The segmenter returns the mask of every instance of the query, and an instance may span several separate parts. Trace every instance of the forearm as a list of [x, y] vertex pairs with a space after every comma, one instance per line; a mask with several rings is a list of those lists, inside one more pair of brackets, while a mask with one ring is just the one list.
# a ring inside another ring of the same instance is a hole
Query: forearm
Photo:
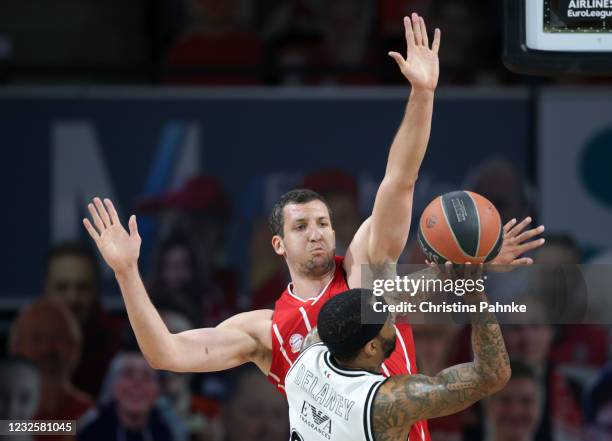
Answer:
[[152, 367], [159, 368], [163, 365], [163, 360], [172, 357], [169, 353], [171, 349], [171, 334], [152, 303], [146, 291], [137, 267], [115, 275], [123, 297], [129, 320], [141, 350], [146, 359]]
[[472, 297], [470, 303], [475, 304], [478, 312], [471, 313], [472, 324], [471, 339], [474, 356], [474, 367], [482, 382], [489, 385], [494, 388], [498, 388], [504, 385], [508, 380], [511, 373], [510, 368], [510, 362], [501, 331], [500, 325], [498, 323], [494, 313], [486, 311], [480, 312], [480, 302], [489, 302], [485, 294], [468, 294]]
[[430, 137], [434, 98], [434, 90], [412, 88], [404, 116], [390, 149], [385, 176], [384, 178], [400, 185], [413, 185], [416, 180]]

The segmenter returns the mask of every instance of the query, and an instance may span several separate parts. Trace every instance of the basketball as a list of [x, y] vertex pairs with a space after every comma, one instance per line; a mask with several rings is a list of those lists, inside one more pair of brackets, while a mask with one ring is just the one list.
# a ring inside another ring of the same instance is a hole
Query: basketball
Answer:
[[448, 261], [459, 264], [468, 263], [483, 263], [492, 260], [498, 253], [502, 243], [503, 233], [500, 215], [494, 205], [486, 198], [476, 193], [468, 191], [455, 191], [440, 196], [433, 200], [425, 209], [419, 222], [418, 241], [428, 260], [434, 263], [444, 263]]

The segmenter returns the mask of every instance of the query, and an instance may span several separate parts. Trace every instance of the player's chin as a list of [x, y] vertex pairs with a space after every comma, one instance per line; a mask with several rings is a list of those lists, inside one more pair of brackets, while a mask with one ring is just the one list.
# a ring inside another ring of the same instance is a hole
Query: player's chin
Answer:
[[333, 258], [326, 254], [319, 254], [311, 256], [306, 265], [310, 272], [316, 274], [323, 274], [330, 270], [331, 265], [332, 267]]

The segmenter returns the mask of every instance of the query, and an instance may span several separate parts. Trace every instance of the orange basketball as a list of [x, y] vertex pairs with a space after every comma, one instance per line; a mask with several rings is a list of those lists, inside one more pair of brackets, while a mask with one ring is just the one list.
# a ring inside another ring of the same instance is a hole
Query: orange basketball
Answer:
[[419, 222], [418, 241], [428, 260], [435, 263], [443, 263], [447, 261], [460, 264], [465, 263], [481, 263], [490, 261], [498, 254], [503, 238], [503, 233], [500, 215], [494, 205], [481, 195], [468, 191], [455, 191], [440, 196], [433, 200], [425, 209]]

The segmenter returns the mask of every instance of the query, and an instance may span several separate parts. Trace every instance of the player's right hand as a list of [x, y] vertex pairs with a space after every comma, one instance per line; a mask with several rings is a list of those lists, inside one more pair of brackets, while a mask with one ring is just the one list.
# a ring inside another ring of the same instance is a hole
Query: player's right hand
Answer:
[[111, 267], [116, 274], [125, 272], [135, 268], [139, 257], [141, 241], [137, 227], [136, 218], [133, 214], [129, 220], [129, 234], [120, 223], [116, 210], [110, 199], [105, 199], [103, 204], [100, 198], [96, 197], [93, 202], [88, 204], [88, 208], [93, 222], [93, 226], [88, 218], [83, 218], [83, 223], [89, 234], [93, 239], [107, 264]]

